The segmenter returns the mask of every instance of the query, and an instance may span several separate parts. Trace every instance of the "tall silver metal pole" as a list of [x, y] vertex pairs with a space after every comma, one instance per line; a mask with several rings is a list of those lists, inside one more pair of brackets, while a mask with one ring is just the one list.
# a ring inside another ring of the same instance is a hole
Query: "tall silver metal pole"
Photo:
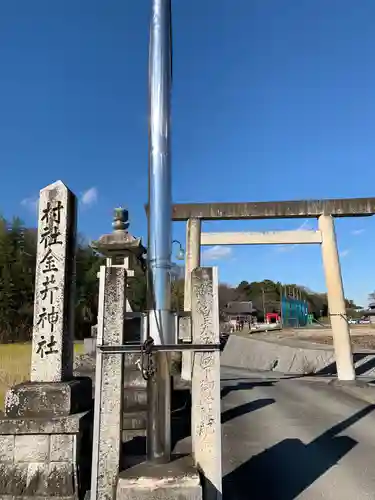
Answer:
[[[149, 277], [148, 286], [153, 301], [149, 313], [149, 334], [154, 340], [155, 344], [174, 343], [174, 333], [172, 327], [170, 308], [171, 304], [171, 258], [172, 244], [171, 221], [172, 198], [171, 187], [170, 107], [172, 75], [171, 0], [152, 0], [152, 8], [150, 28], [149, 63], [149, 230], [148, 241]], [[153, 354], [155, 373], [148, 382], [148, 405], [147, 454], [148, 460], [156, 462], [166, 462], [170, 461], [171, 435], [170, 415], [171, 397], [171, 383], [169, 357], [166, 353]]]

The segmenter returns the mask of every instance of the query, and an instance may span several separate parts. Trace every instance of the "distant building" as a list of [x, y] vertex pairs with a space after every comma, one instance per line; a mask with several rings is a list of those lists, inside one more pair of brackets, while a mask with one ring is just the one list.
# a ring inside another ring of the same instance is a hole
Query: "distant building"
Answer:
[[229, 302], [226, 306], [223, 311], [227, 321], [235, 320], [247, 322], [251, 321], [252, 317], [256, 315], [256, 310], [253, 306], [252, 301], [235, 301], [233, 302]]
[[369, 309], [365, 311], [364, 311], [363, 315], [368, 319], [369, 319], [370, 323], [375, 323], [375, 303], [370, 303], [369, 305]]

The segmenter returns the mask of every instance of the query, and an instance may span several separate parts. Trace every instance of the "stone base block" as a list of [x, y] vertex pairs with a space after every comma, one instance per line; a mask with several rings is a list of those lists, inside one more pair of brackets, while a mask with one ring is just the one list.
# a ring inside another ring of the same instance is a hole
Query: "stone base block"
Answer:
[[37, 500], [79, 500], [84, 492], [89, 489], [91, 457], [91, 426], [92, 416], [90, 411], [79, 414], [51, 419], [41, 418], [6, 418], [0, 419], [0, 500], [15, 500], [19, 498]]
[[5, 401], [5, 416], [12, 418], [20, 418], [24, 417], [35, 418], [66, 416], [76, 413], [87, 411], [92, 407], [92, 380], [88, 377], [81, 377], [69, 381], [48, 383], [28, 382], [14, 386], [7, 391]]
[[92, 424], [92, 413], [89, 411], [64, 417], [46, 418], [0, 418], [0, 436], [9, 435], [42, 434], [73, 434], [86, 431]]
[[199, 475], [197, 470], [193, 465], [191, 457], [177, 457], [167, 464], [157, 465], [145, 462], [120, 473], [117, 486], [116, 496], [116, 500], [202, 500], [202, 490]]
[[25, 499], [30, 499], [43, 498], [44, 500], [55, 499], [64, 499], [78, 500], [77, 483], [77, 471], [73, 464], [60, 462], [56, 463], [35, 463], [20, 463], [0, 464], [0, 500], [20, 498]]

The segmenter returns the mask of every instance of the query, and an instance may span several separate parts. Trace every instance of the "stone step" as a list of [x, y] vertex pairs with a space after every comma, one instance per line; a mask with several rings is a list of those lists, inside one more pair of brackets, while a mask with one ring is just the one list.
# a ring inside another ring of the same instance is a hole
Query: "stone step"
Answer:
[[147, 391], [143, 388], [127, 388], [124, 390], [123, 405], [125, 411], [126, 411], [133, 407], [138, 407], [139, 405], [143, 406], [147, 406]]
[[123, 443], [128, 442], [136, 438], [145, 437], [146, 437], [146, 429], [127, 429], [122, 431], [122, 441]]
[[123, 413], [123, 430], [131, 430], [146, 429], [147, 425], [147, 412], [143, 410], [141, 411], [135, 411], [131, 412], [127, 411]]
[[133, 467], [142, 463], [146, 460], [146, 455], [124, 454], [123, 458], [122, 459], [122, 470], [125, 470], [129, 468]]
[[124, 370], [124, 385], [125, 389], [130, 387], [135, 388], [142, 388], [146, 389], [147, 385], [147, 381], [143, 378], [142, 373], [138, 370], [132, 370], [126, 369], [128, 370]]
[[122, 432], [122, 446], [121, 450], [122, 462], [122, 467], [125, 468], [134, 463], [133, 461], [136, 460], [136, 457], [145, 457], [147, 448], [146, 441], [146, 429], [140, 429], [138, 430], [126, 430]]
[[[193, 462], [192, 457], [175, 457], [167, 464], [158, 464], [156, 467], [154, 463], [144, 462], [120, 472], [117, 483], [117, 488], [114, 496], [119, 500], [124, 500], [135, 499], [140, 500], [153, 499], [164, 500], [168, 499], [183, 500], [202, 500], [202, 488], [199, 473]], [[210, 495], [214, 488], [211, 488], [204, 498], [217, 498], [222, 497], [216, 490]]]
[[130, 415], [128, 414], [134, 415], [132, 414], [136, 415], [140, 413], [145, 414], [146, 414], [147, 410], [147, 403], [143, 404], [137, 404], [129, 405], [128, 407], [124, 408], [123, 413], [125, 415]]

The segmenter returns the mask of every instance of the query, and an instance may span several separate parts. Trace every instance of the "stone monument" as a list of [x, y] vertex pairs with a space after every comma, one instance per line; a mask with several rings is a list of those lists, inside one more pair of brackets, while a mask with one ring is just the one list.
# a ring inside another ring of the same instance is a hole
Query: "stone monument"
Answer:
[[76, 202], [75, 197], [60, 181], [41, 191], [39, 203], [38, 238], [36, 270], [34, 310], [34, 321], [32, 347], [31, 381], [38, 382], [59, 382], [72, 377], [74, 310], [74, 293], [76, 221]]
[[[192, 450], [195, 463], [201, 474], [203, 491], [203, 499], [208, 500], [220, 500], [222, 496], [221, 439], [221, 407], [220, 384], [220, 351], [212, 352], [197, 352], [193, 353], [192, 394]], [[219, 284], [217, 267], [198, 267], [191, 272], [191, 284], [192, 336], [194, 344], [220, 344], [219, 309], [218, 288]]]
[[89, 475], [91, 419], [91, 380], [83, 378], [73, 379], [73, 353], [76, 210], [76, 198], [62, 182], [58, 181], [40, 191], [33, 333], [32, 345], [31, 380], [8, 389], [5, 401], [5, 416], [0, 421], [0, 499], [52, 499], [77, 500], [81, 498], [88, 487]]

